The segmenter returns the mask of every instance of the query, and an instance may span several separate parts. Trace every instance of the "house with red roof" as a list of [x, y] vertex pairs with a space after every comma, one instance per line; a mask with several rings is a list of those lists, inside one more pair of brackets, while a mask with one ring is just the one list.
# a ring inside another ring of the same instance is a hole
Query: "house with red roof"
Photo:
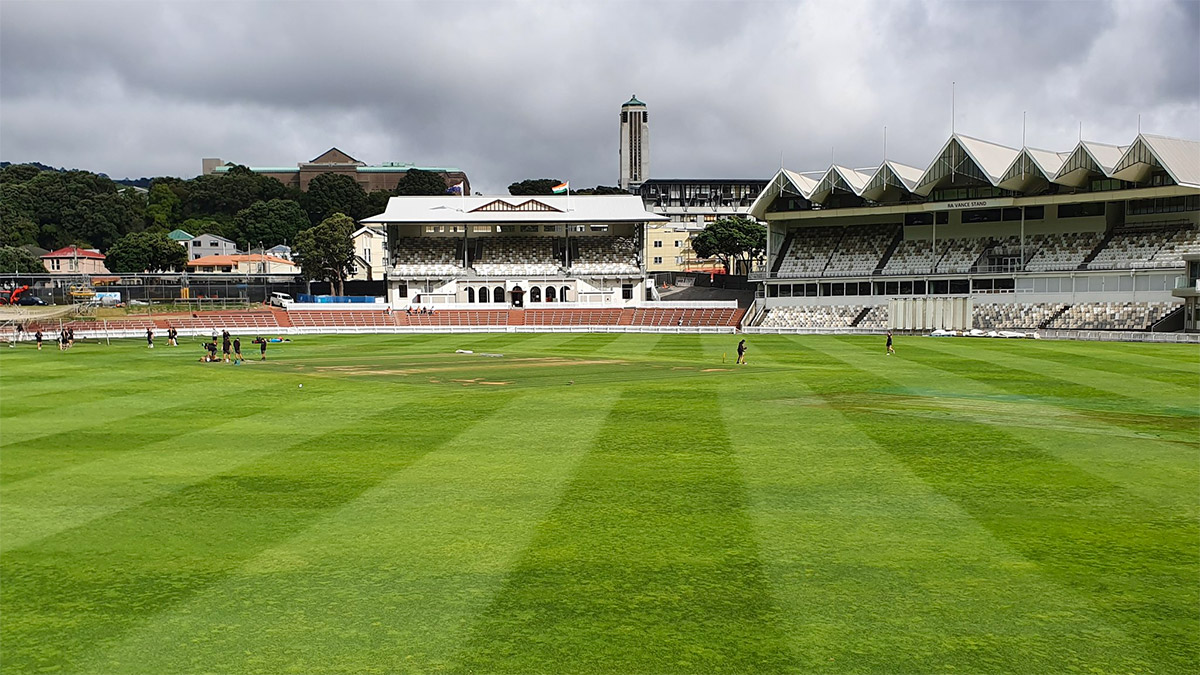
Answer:
[[191, 260], [187, 264], [188, 272], [195, 274], [236, 274], [241, 275], [256, 274], [291, 275], [300, 273], [299, 267], [290, 261], [269, 254], [253, 253], [250, 254], [214, 255], [204, 256]]
[[95, 249], [83, 249], [76, 246], [68, 246], [42, 255], [41, 258], [48, 272], [55, 274], [108, 274], [109, 270], [105, 266], [106, 256]]

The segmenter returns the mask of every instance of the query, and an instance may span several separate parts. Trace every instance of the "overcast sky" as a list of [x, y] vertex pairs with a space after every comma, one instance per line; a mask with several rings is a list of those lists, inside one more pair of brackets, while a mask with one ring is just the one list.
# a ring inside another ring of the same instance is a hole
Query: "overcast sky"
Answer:
[[781, 161], [794, 170], [822, 170], [832, 163], [876, 167], [883, 157], [883, 128], [887, 126], [887, 158], [925, 167], [951, 131], [951, 81], [956, 82], [956, 131], [1019, 147], [1026, 111], [1028, 146], [1070, 150], [1082, 128], [1084, 139], [1127, 145], [1136, 134], [1139, 112], [1143, 131], [1200, 140], [1200, 4], [1197, 0], [1116, 2], [599, 2], [332, 2], [81, 2], [0, 0], [0, 160], [82, 168], [120, 177], [197, 175], [204, 156], [256, 166], [293, 166], [335, 146], [370, 164], [392, 161], [462, 168], [478, 191], [502, 193], [511, 181], [540, 177], [570, 179], [574, 187], [617, 184], [619, 107], [635, 92], [651, 113], [650, 177], [771, 177]]

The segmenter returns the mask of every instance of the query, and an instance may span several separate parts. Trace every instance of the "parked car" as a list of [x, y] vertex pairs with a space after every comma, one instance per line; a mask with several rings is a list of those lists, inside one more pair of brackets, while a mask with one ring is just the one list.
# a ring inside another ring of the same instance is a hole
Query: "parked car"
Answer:
[[272, 292], [269, 301], [270, 305], [286, 308], [293, 300], [290, 294], [278, 292]]
[[16, 304], [20, 306], [46, 306], [49, 304], [39, 297], [31, 295], [22, 295], [18, 299]]

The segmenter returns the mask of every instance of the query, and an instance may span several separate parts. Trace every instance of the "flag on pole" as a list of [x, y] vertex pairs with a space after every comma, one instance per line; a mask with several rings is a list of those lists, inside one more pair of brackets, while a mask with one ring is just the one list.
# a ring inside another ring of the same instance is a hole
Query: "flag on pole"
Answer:
[[563, 194], [568, 192], [569, 188], [569, 181], [556, 185], [552, 189], [553, 194]]
[[464, 194], [464, 185], [462, 181], [461, 181], [449, 187], [446, 192], [448, 194]]

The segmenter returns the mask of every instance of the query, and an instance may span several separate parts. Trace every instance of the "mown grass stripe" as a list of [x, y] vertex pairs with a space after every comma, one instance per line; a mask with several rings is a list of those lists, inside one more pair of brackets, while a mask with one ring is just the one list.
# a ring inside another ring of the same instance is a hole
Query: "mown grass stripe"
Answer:
[[[485, 609], [513, 563], [528, 544], [546, 513], [554, 506], [580, 458], [586, 454], [616, 395], [570, 391], [557, 394], [558, 410], [570, 424], [548, 416], [533, 416], [518, 428], [509, 422], [540, 400], [537, 396], [517, 395], [485, 419], [471, 425], [453, 424], [458, 433], [352, 500], [319, 516], [305, 530], [254, 555], [226, 578], [185, 601], [151, 616], [117, 645], [87, 662], [87, 669], [100, 672], [243, 672], [288, 669], [310, 672], [431, 672], [445, 669], [476, 614]], [[181, 635], [190, 636], [167, 651], [154, 648]], [[359, 440], [339, 445], [358, 456]], [[358, 462], [377, 460], [376, 451], [359, 456]], [[473, 397], [460, 397], [466, 407], [473, 407]]]
[[[1036, 566], [994, 536], [953, 501], [932, 488], [808, 388], [809, 374], [802, 371], [797, 377], [765, 387], [750, 381], [722, 389], [723, 411], [749, 495], [750, 510], [766, 574], [781, 609], [780, 625], [787, 633], [803, 672], [1064, 672], [1098, 662], [1129, 671], [1143, 664], [1136, 644], [1075, 591], [1040, 574]], [[1079, 637], [1085, 629], [1095, 638], [1087, 642]]]
[[[323, 515], [360, 497], [366, 490], [408, 466], [462, 430], [493, 415], [512, 395], [491, 391], [464, 407], [460, 396], [431, 397], [422, 404], [448, 425], [420, 425], [384, 431], [380, 425], [402, 413], [393, 406], [373, 406], [368, 414], [344, 414], [316, 420], [309, 409], [307, 428], [245, 463], [149, 501], [143, 502], [40, 542], [37, 547], [7, 552], [0, 562], [0, 611], [5, 617], [5, 668], [17, 672], [40, 670], [79, 670], [86, 660], [156, 614], [225, 579], [257, 554], [305, 529]], [[186, 671], [214, 670], [211, 663], [193, 663]], [[353, 450], [357, 462], [346, 463], [346, 450]], [[212, 548], [223, 552], [218, 558], [204, 554]], [[139, 671], [146, 672], [145, 663], [133, 663]]]
[[744, 488], [733, 458], [714, 389], [698, 388], [647, 388], [625, 393], [611, 412], [593, 448], [578, 469], [559, 504], [539, 528], [538, 536], [512, 569], [500, 593], [480, 619], [453, 670], [464, 672], [643, 672], [652, 668], [656, 672], [777, 672], [795, 666], [778, 624], [778, 613], [763, 573], [747, 512]]
[[[1138, 641], [1151, 668], [1183, 673], [1200, 658], [1200, 624], [1191, 593], [1200, 570], [1200, 528], [1195, 521], [1150, 504], [1120, 487], [1012, 437], [1000, 426], [923, 418], [918, 425], [900, 423], [895, 416], [878, 414], [863, 406], [860, 394], [848, 394], [843, 387], [819, 381], [813, 388], [816, 393], [936, 490], [951, 498], [999, 539], [1039, 566], [1043, 574], [1073, 588]], [[869, 391], [878, 384], [878, 374], [850, 361], [842, 361], [849, 370], [842, 380], [858, 391]]]

